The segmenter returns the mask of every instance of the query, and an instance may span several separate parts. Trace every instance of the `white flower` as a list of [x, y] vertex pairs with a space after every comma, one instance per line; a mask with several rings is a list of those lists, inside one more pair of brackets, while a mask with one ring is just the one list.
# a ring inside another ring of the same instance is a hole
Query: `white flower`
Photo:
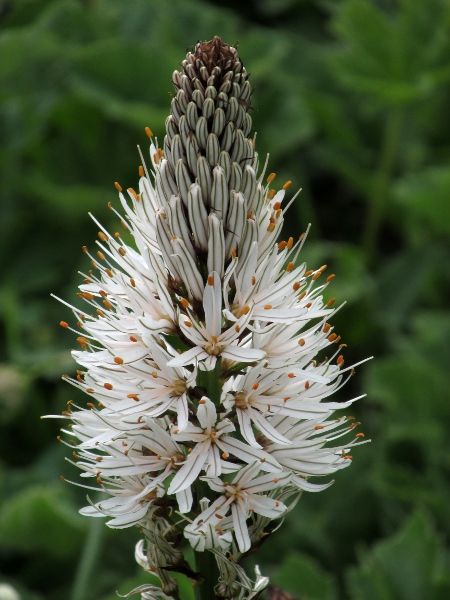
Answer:
[[245, 553], [251, 546], [246, 522], [252, 512], [275, 519], [280, 517], [287, 508], [281, 502], [260, 493], [275, 489], [288, 484], [291, 476], [289, 472], [270, 473], [258, 476], [261, 467], [259, 462], [256, 461], [240, 470], [231, 483], [224, 482], [217, 478], [208, 480], [208, 484], [213, 490], [222, 494], [217, 500], [213, 501], [209, 507], [201, 513], [193, 523], [185, 528], [186, 535], [195, 549], [202, 551], [208, 546], [207, 528], [211, 528], [220, 533], [227, 523], [224, 519], [231, 510], [231, 520], [228, 520], [228, 527], [233, 527], [237, 543], [240, 551]]
[[168, 364], [172, 366], [183, 366], [191, 364], [198, 360], [204, 360], [204, 366], [206, 370], [212, 370], [215, 366], [218, 356], [238, 362], [254, 362], [262, 359], [265, 355], [264, 351], [241, 345], [237, 343], [241, 330], [244, 330], [252, 318], [251, 308], [247, 306], [242, 317], [222, 332], [222, 297], [221, 282], [216, 272], [212, 272], [208, 277], [203, 296], [203, 307], [205, 315], [205, 324], [197, 322], [192, 312], [188, 311], [189, 318], [180, 313], [179, 322], [180, 330], [195, 346], [186, 352], [171, 360]]
[[345, 444], [331, 447], [325, 445], [347, 434], [359, 424], [354, 422], [354, 417], [343, 417], [333, 420], [325, 420], [321, 419], [300, 421], [284, 416], [275, 416], [270, 418], [270, 424], [290, 442], [290, 446], [274, 443], [263, 436], [258, 436], [265, 451], [274, 456], [282, 467], [292, 472], [291, 482], [301, 490], [313, 492], [322, 491], [331, 485], [333, 481], [320, 485], [306, 481], [311, 476], [326, 476], [348, 466], [353, 458], [349, 453], [351, 447], [363, 443], [364, 434], [358, 433], [352, 441]]
[[203, 397], [199, 402], [197, 417], [201, 427], [190, 425], [182, 432], [177, 429], [173, 430], [173, 438], [179, 441], [197, 442], [195, 446], [190, 452], [185, 462], [173, 479], [167, 493], [174, 493], [182, 491], [191, 486], [198, 477], [203, 469], [207, 477], [215, 478], [224, 473], [236, 471], [236, 465], [226, 461], [231, 455], [248, 463], [258, 459], [261, 469], [273, 472], [282, 471], [279, 464], [263, 451], [248, 447], [237, 438], [226, 435], [235, 431], [234, 425], [227, 419], [218, 422], [216, 408], [209, 398]]

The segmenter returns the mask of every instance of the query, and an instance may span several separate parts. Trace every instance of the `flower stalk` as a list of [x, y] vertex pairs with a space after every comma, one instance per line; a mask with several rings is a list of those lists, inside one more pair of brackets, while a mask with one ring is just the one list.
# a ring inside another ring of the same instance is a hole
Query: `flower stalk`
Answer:
[[[109, 206], [135, 241], [127, 245], [118, 232], [112, 235], [99, 223], [98, 251], [82, 248], [91, 261], [78, 295], [89, 307], [85, 310], [61, 301], [72, 309], [78, 328], [61, 321], [62, 327], [75, 331], [80, 348], [72, 353], [80, 367], [75, 377], [64, 378], [89, 396], [85, 406], [69, 405], [62, 418], [70, 422], [59, 440], [73, 449], [74, 463], [81, 471], [87, 489], [105, 493], [105, 498], [80, 510], [90, 517], [106, 517], [110, 528], [138, 527], [144, 536], [135, 549], [137, 563], [160, 578], [161, 587], [146, 585], [135, 590], [143, 600], [173, 600], [179, 597], [174, 572], [183, 573], [196, 582], [197, 600], [217, 598], [256, 599], [269, 583], [258, 571], [253, 582], [238, 562], [276, 527], [275, 522], [293, 508], [303, 491], [319, 492], [333, 483], [317, 484], [315, 478], [330, 475], [352, 463], [350, 449], [364, 441], [353, 416], [332, 418], [334, 411], [349, 408], [358, 398], [339, 403], [328, 400], [353, 374], [355, 365], [344, 366], [344, 346], [329, 321], [338, 308], [322, 296], [335, 275], [324, 276], [326, 265], [309, 271], [299, 258], [306, 235], [279, 241], [284, 215], [296, 196], [285, 202], [291, 182], [275, 185], [276, 174], [260, 168], [250, 113], [252, 92], [249, 76], [236, 50], [218, 38], [196, 45], [171, 78], [175, 89], [162, 147], [148, 127], [150, 162], [141, 154], [138, 192], [129, 187], [126, 194], [117, 182], [121, 211]], [[197, 574], [183, 557], [187, 542], [194, 548]]]

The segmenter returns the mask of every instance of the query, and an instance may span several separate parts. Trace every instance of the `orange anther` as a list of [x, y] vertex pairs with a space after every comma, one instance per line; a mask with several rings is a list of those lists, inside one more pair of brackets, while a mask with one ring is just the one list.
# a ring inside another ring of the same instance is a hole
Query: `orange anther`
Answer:
[[327, 341], [333, 342], [337, 337], [338, 336], [334, 333], [333, 333], [329, 335], [327, 339], [329, 340]]
[[104, 302], [103, 303], [105, 307], [109, 310], [113, 309], [112, 308], [112, 304], [106, 299], [102, 301]]
[[272, 182], [276, 177], [276, 173], [272, 172], [272, 174], [271, 172], [267, 178], [267, 182], [268, 184], [272, 183]]
[[288, 180], [290, 181], [288, 181], [282, 186], [285, 191], [292, 183], [292, 181]]
[[331, 325], [329, 323], [325, 323], [323, 328], [323, 332], [326, 333], [331, 329]]
[[234, 260], [237, 256], [236, 250], [233, 248], [232, 247], [231, 252], [232, 257]]
[[114, 182], [114, 184], [116, 188], [119, 192], [122, 192], [122, 188], [118, 182]]
[[316, 430], [320, 430], [324, 428], [324, 426], [320, 425], [318, 425], [313, 428]]
[[106, 268], [105, 271], [110, 278], [113, 278], [113, 274], [109, 268]]
[[125, 362], [124, 361], [121, 357], [114, 357], [114, 359], [113, 359], [116, 364], [121, 365]]
[[60, 326], [65, 327], [63, 328], [67, 328], [69, 327], [68, 323], [64, 321], [60, 321]]
[[306, 381], [305, 384], [305, 389], [309, 389], [310, 385], [309, 381]]
[[286, 268], [287, 273], [288, 272], [291, 272], [294, 267], [294, 262], [291, 261]]
[[199, 401], [199, 404], [206, 404], [206, 400], [202, 399]]
[[139, 341], [133, 336], [131, 334], [129, 337], [130, 341], [135, 342]]
[[240, 331], [240, 326], [238, 325], [235, 326], [235, 330], [238, 334]]
[[343, 365], [344, 361], [344, 359], [342, 355], [339, 355], [339, 356], [336, 361], [339, 366]]
[[299, 282], [295, 282], [293, 285], [293, 289], [294, 291], [298, 291], [299, 287], [300, 289], [300, 284]]
[[259, 383], [257, 382], [253, 384], [252, 388], [253, 390], [257, 390], [259, 386]]
[[305, 341], [303, 338], [300, 338], [298, 342], [298, 343], [300, 346], [304, 346], [306, 342]]
[[278, 248], [281, 252], [287, 245], [287, 242], [285, 241], [283, 241], [278, 244]]
[[101, 260], [105, 260], [105, 256], [101, 251], [97, 251], [97, 255], [100, 259]]
[[132, 287], [136, 287], [136, 283], [134, 279], [132, 278], [130, 278], [130, 285], [131, 283]]
[[139, 399], [138, 395], [134, 393], [131, 393], [127, 395], [127, 398], [134, 399], [132, 400], [139, 401]]
[[290, 378], [294, 378], [295, 376], [295, 374], [293, 373], [288, 373], [288, 377]]
[[306, 289], [305, 291], [301, 292], [298, 297], [299, 300], [301, 300], [305, 297], [307, 292], [306, 293]]
[[276, 478], [272, 481], [276, 484], [279, 482], [279, 478]]
[[267, 226], [267, 231], [269, 232], [273, 232], [275, 228], [275, 223], [270, 223], [268, 227]]
[[243, 308], [242, 312], [245, 316], [246, 315], [249, 313], [250, 309], [251, 308], [247, 305], [246, 304]]
[[280, 209], [281, 205], [281, 203], [279, 202], [275, 202], [273, 206], [273, 210], [278, 211]]
[[332, 280], [335, 276], [335, 274], [332, 274], [328, 276], [326, 280], [328, 282]]
[[335, 298], [333, 298], [329, 300], [326, 305], [330, 307], [331, 306], [335, 303]]
[[313, 270], [307, 270], [309, 271], [305, 272], [304, 277], [309, 277], [313, 272]]
[[142, 165], [140, 165], [138, 171], [139, 171], [139, 175], [140, 177], [144, 177], [144, 169]]
[[187, 299], [183, 298], [182, 297], [181, 301], [180, 301], [183, 308], [186, 309], [189, 307], [189, 303]]
[[322, 273], [321, 271], [317, 271], [312, 277], [312, 280], [316, 280], [320, 277]]
[[145, 131], [146, 133], [149, 138], [153, 137], [153, 133], [149, 127], [145, 127]]
[[287, 244], [287, 248], [290, 250], [292, 248], [293, 244], [293, 237], [290, 237], [288, 240]]
[[254, 285], [256, 284], [256, 277], [254, 276], [253, 275], [251, 281], [253, 286]]
[[104, 383], [104, 388], [108, 390], [112, 390], [113, 388], [112, 384], [108, 383]]
[[187, 327], [192, 327], [192, 322], [188, 321], [189, 320], [185, 320], [184, 323]]
[[210, 275], [209, 277], [208, 275], [208, 279], [207, 281], [209, 286], [213, 286], [214, 284], [214, 277]]
[[122, 257], [125, 256], [126, 252], [126, 251], [123, 247], [119, 247], [118, 251], [119, 253]]
[[364, 438], [365, 436], [365, 434], [363, 433], [359, 433], [354, 437]]
[[271, 200], [275, 197], [276, 193], [276, 190], [274, 189], [270, 189], [268, 193], [267, 192], [267, 197], [270, 201]]
[[87, 246], [82, 246], [82, 250], [85, 254], [86, 252], [87, 254], [88, 250]]
[[270, 304], [266, 305], [265, 304], [264, 309], [268, 310], [272, 309], [272, 305], [268, 305]]

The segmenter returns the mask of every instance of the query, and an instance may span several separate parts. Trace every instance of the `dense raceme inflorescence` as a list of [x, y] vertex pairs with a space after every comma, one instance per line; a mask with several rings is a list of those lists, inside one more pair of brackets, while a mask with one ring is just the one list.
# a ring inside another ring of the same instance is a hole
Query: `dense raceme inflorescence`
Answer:
[[99, 224], [99, 249], [94, 255], [84, 248], [92, 263], [78, 294], [90, 307], [86, 310], [71, 307], [83, 334], [77, 338], [81, 349], [72, 353], [80, 368], [76, 378], [65, 378], [91, 397], [85, 408], [71, 404], [66, 414], [72, 439], [77, 438], [74, 455], [83, 477], [98, 484], [85, 487], [108, 493], [108, 497], [81, 510], [84, 515], [107, 517], [110, 528], [138, 526], [145, 535], [135, 552], [139, 564], [161, 577], [162, 591], [149, 585], [139, 590], [144, 598], [177, 598], [176, 582], [169, 572], [181, 566], [195, 579], [179, 548], [182, 533], [198, 554], [206, 552], [218, 562], [218, 578], [214, 593], [223, 598], [256, 598], [268, 581], [259, 575], [253, 584], [238, 563], [241, 556], [261, 543], [304, 491], [321, 491], [331, 483], [317, 484], [309, 478], [329, 475], [351, 463], [350, 447], [361, 441], [362, 433], [345, 442], [340, 439], [357, 425], [350, 417], [330, 418], [334, 410], [349, 407], [354, 400], [343, 403], [330, 402], [328, 397], [343, 385], [354, 367], [345, 368], [339, 340], [328, 321], [336, 309], [321, 297], [332, 276], [323, 276], [326, 266], [310, 271], [298, 259], [305, 237], [277, 242], [288, 206], [283, 206], [289, 181], [276, 191], [273, 172], [266, 176], [267, 161], [260, 171], [250, 113], [252, 93], [248, 75], [235, 49], [216, 37], [210, 42], [198, 43], [171, 78], [175, 89], [162, 148], [150, 130], [150, 171], [141, 155], [139, 192], [116, 185], [125, 218], [116, 213], [135, 243], [127, 245], [118, 233], [112, 235]]

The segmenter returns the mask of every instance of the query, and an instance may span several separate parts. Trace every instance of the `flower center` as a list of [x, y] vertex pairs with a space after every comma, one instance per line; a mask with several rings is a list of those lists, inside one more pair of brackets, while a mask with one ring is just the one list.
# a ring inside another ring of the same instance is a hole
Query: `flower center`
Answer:
[[217, 344], [218, 340], [215, 336], [211, 336], [211, 340], [210, 343], [205, 346], [204, 349], [209, 355], [218, 356], [221, 352], [221, 346]]
[[235, 394], [235, 404], [237, 408], [244, 409], [248, 407], [248, 403], [247, 399], [246, 394], [245, 392], [239, 392]]
[[179, 396], [186, 392], [187, 388], [185, 380], [183, 380], [179, 379], [174, 382], [172, 386], [172, 390], [174, 395]]
[[262, 446], [263, 450], [267, 451], [269, 447], [274, 443], [263, 434], [259, 432], [258, 432], [255, 437], [256, 437], [256, 441]]
[[[176, 453], [172, 455], [170, 459], [173, 465], [173, 468], [176, 470], [180, 469], [183, 464], [185, 457], [180, 453]], [[181, 464], [176, 464], [179, 463]]]

